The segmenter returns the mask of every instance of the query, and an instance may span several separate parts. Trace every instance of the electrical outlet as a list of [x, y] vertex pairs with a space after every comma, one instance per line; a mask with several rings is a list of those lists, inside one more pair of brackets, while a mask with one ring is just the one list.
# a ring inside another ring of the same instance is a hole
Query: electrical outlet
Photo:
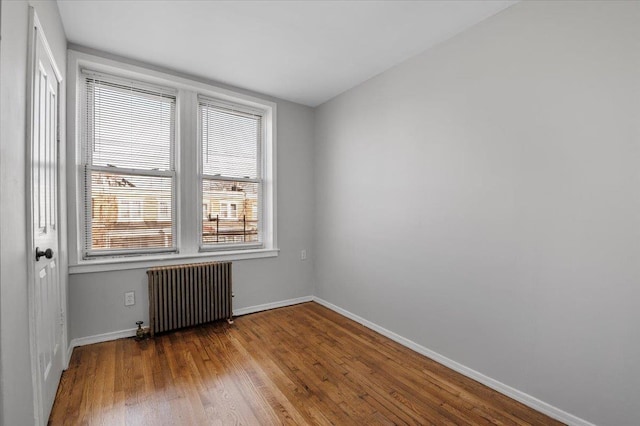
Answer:
[[300, 255], [300, 260], [306, 260], [307, 258], [307, 253], [306, 249], [302, 249], [304, 250], [301, 250]]
[[125, 303], [124, 301], [125, 306], [130, 306], [135, 305], [135, 292], [131, 291], [133, 292], [126, 292], [125, 295]]

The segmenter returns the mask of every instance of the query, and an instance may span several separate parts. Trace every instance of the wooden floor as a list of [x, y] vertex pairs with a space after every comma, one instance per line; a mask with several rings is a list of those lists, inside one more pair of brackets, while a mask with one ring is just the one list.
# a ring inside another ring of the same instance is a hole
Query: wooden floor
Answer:
[[392, 424], [479, 425], [554, 425], [559, 423], [313, 302], [239, 317], [232, 326], [224, 322], [184, 330], [141, 342], [125, 339], [75, 348], [69, 369], [63, 374], [49, 424], [148, 425], [317, 424], [356, 425]]

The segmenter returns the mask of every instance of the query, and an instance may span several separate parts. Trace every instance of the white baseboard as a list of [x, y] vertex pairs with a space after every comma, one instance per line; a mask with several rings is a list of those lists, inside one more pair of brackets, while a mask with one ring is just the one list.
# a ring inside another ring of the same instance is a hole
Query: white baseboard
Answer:
[[314, 296], [312, 300], [342, 315], [355, 321], [376, 332], [459, 373], [483, 384], [525, 405], [571, 426], [595, 426], [594, 424], [564, 411], [525, 393], [487, 376], [416, 343], [378, 325], [318, 297]]
[[[68, 348], [67, 360], [71, 360], [71, 355], [75, 347], [83, 346], [98, 343], [135, 336], [136, 332], [136, 328], [128, 329], [96, 335], [72, 339]], [[239, 316], [271, 309], [293, 305], [312, 301], [314, 296], [306, 296], [303, 297], [268, 303], [234, 310], [234, 316]]]
[[70, 352], [76, 347], [109, 341], [135, 336], [136, 334], [136, 328], [129, 329], [112, 332], [96, 335], [79, 338], [72, 339], [70, 346]]
[[66, 358], [64, 370], [67, 370], [69, 367], [72, 354], [74, 347], [73, 342], [70, 342], [67, 347], [67, 356]]
[[243, 308], [238, 309], [234, 309], [233, 316], [239, 316], [262, 311], [283, 307], [302, 303], [309, 302], [314, 300], [314, 296], [306, 296], [297, 298], [274, 302], [259, 305]]

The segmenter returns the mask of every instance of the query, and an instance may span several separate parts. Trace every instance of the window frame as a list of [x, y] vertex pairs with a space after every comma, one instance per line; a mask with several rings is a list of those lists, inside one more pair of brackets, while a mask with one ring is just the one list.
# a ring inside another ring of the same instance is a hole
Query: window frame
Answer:
[[[117, 74], [110, 74], [98, 71], [88, 67], [81, 67], [77, 78], [79, 118], [77, 125], [80, 129], [79, 152], [79, 160], [82, 166], [81, 189], [81, 207], [84, 211], [84, 215], [80, 216], [80, 227], [79, 232], [83, 238], [80, 242], [83, 262], [99, 258], [104, 258], [178, 252], [178, 226], [176, 201], [179, 184], [176, 169], [176, 158], [178, 134], [177, 128], [178, 114], [178, 91], [173, 87], [156, 85]], [[160, 93], [170, 94], [176, 98], [174, 121], [171, 125], [173, 129], [173, 139], [170, 146], [169, 170], [149, 170], [136, 168], [114, 167], [101, 166], [93, 164], [93, 153], [87, 152], [88, 127], [87, 106], [87, 86], [86, 81], [90, 78], [99, 79], [105, 82], [132, 86]], [[130, 175], [171, 178], [171, 225], [173, 242], [172, 247], [111, 249], [93, 249], [86, 246], [87, 241], [92, 241], [91, 226], [86, 222], [93, 219], [93, 206], [94, 202], [92, 188], [87, 182], [93, 171], [98, 172], [106, 172], [121, 173]], [[91, 214], [85, 209], [89, 201], [91, 206]]]
[[[272, 257], [277, 257], [279, 250], [277, 245], [276, 152], [277, 103], [268, 100], [220, 87], [192, 78], [186, 78], [178, 75], [70, 49], [68, 53], [67, 119], [67, 150], [66, 154], [67, 170], [67, 207], [69, 214], [69, 274], [131, 269], [214, 260], [239, 260]], [[83, 104], [82, 93], [84, 81], [81, 71], [86, 68], [95, 72], [176, 90], [176, 122], [173, 159], [175, 178], [174, 184], [175, 252], [154, 252], [120, 253], [110, 256], [83, 257], [85, 220], [82, 144], [83, 121], [82, 112]], [[259, 159], [262, 172], [262, 210], [259, 214], [262, 224], [263, 240], [259, 246], [228, 246], [202, 249], [201, 238], [202, 231], [201, 172], [198, 114], [198, 96], [215, 99], [221, 102], [242, 105], [248, 108], [264, 111], [262, 154]]]
[[[264, 233], [263, 228], [266, 221], [264, 217], [264, 192], [263, 188], [265, 180], [263, 173], [265, 167], [264, 160], [265, 142], [268, 138], [267, 132], [266, 117], [270, 111], [266, 109], [257, 108], [235, 103], [231, 103], [209, 96], [198, 94], [197, 101], [197, 121], [198, 177], [198, 200], [200, 204], [205, 204], [203, 186], [205, 179], [221, 181], [258, 183], [258, 210], [257, 214], [258, 226], [258, 241], [247, 243], [220, 243], [219, 245], [205, 244], [203, 240], [203, 228], [204, 218], [200, 214], [198, 223], [199, 235], [199, 252], [213, 252], [225, 250], [258, 248], [264, 248]], [[233, 178], [225, 176], [205, 175], [204, 170], [203, 152], [202, 125], [200, 110], [200, 105], [204, 102], [224, 108], [237, 109], [241, 113], [257, 115], [261, 116], [261, 133], [257, 148], [256, 171], [257, 178]]]

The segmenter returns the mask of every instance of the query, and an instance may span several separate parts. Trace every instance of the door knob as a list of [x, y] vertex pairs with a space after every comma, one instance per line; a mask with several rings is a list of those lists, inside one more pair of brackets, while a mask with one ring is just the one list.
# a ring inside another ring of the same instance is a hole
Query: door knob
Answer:
[[44, 251], [40, 250], [38, 246], [36, 249], [36, 257], [35, 255], [36, 261], [39, 261], [40, 257], [44, 256], [45, 257], [48, 259], [50, 259], [52, 258], [54, 253], [53, 253], [52, 249], [49, 248]]

